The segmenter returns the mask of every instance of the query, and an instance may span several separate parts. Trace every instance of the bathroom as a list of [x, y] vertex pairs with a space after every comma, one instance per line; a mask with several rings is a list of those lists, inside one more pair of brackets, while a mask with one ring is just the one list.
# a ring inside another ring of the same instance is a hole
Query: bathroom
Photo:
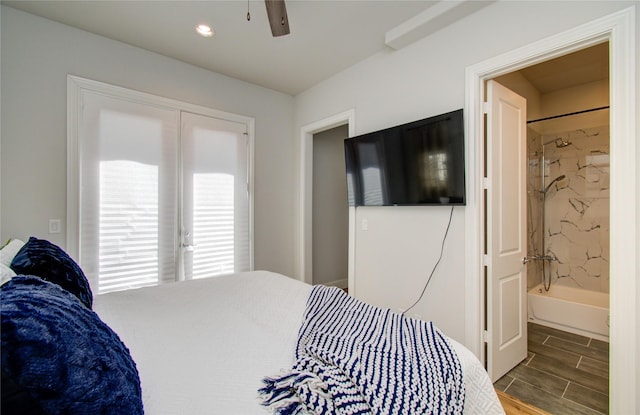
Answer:
[[606, 42], [499, 77], [497, 81], [527, 99], [527, 216], [528, 242], [527, 269], [528, 313], [529, 321], [608, 342], [609, 257], [609, 96], [608, 44]]
[[609, 95], [609, 48], [606, 42], [496, 78], [498, 82], [527, 99], [527, 257], [523, 260], [527, 266], [528, 354], [526, 359], [495, 383], [495, 387], [554, 414], [575, 413], [608, 413], [609, 309], [610, 208], [609, 189], [610, 158]]

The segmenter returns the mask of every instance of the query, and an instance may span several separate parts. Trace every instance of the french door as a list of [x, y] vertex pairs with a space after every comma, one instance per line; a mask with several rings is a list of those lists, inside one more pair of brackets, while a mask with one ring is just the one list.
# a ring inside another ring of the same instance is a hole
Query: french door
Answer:
[[182, 113], [182, 198], [183, 205], [180, 249], [182, 253], [184, 278], [193, 279], [232, 273], [238, 271], [250, 270], [249, 227], [248, 143], [245, 124], [194, 114]]
[[250, 270], [252, 266], [250, 190], [250, 123], [242, 117], [225, 117], [216, 112], [185, 110], [176, 102], [117, 88], [107, 89], [108, 93], [83, 88], [78, 92], [77, 132], [78, 222], [78, 260], [96, 294], [157, 284], [171, 281], [209, 277]]

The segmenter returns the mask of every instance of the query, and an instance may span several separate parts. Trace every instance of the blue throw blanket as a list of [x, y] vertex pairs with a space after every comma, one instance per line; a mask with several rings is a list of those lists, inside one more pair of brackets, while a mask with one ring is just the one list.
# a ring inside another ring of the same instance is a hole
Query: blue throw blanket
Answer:
[[116, 334], [93, 312], [76, 297], [58, 285], [33, 276], [17, 276], [0, 287], [2, 406], [2, 414], [26, 414], [25, 405], [30, 404], [39, 408], [46, 414], [85, 415], [93, 414], [108, 415], [140, 415], [144, 413], [139, 375], [135, 364], [127, 348]]
[[308, 412], [319, 414], [461, 414], [463, 409], [465, 392], [460, 363], [448, 340], [432, 323], [410, 318], [360, 302], [334, 287], [315, 286], [310, 295], [299, 335], [294, 365], [290, 372], [280, 376], [264, 379], [265, 386], [259, 391], [263, 404], [279, 415], [298, 414]]

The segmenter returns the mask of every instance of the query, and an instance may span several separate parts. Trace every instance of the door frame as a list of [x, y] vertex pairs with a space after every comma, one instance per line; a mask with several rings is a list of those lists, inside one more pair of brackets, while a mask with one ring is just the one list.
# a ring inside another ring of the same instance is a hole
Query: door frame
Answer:
[[485, 357], [484, 332], [485, 289], [483, 284], [484, 210], [483, 196], [484, 146], [484, 81], [553, 58], [606, 41], [610, 44], [610, 128], [611, 132], [610, 245], [610, 275], [615, 276], [610, 282], [610, 413], [637, 413], [637, 393], [640, 380], [636, 378], [638, 364], [637, 349], [638, 336], [636, 296], [637, 290], [636, 274], [637, 258], [637, 217], [638, 183], [636, 165], [636, 83], [635, 6], [623, 10], [471, 66], [466, 69], [465, 100], [467, 151], [468, 203], [465, 211], [466, 235], [465, 315], [466, 345], [483, 361]]
[[[348, 125], [348, 137], [355, 136], [355, 110], [351, 109], [303, 126], [300, 131], [299, 158], [300, 162], [299, 171], [299, 205], [298, 236], [296, 258], [297, 279], [312, 285], [313, 270], [312, 265], [313, 246], [312, 227], [313, 203], [312, 199], [313, 189], [313, 135], [343, 125]], [[348, 283], [349, 289], [352, 289], [354, 271], [354, 257], [355, 247], [354, 232], [351, 228], [355, 222], [353, 218], [355, 214], [355, 208], [349, 207], [349, 228]]]

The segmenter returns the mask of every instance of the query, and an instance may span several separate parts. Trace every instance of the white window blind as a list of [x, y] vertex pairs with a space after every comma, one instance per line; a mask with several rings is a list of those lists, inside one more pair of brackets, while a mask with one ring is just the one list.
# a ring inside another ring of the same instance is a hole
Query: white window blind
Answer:
[[157, 284], [159, 274], [159, 240], [158, 167], [125, 160], [113, 160], [100, 162], [99, 229], [99, 269], [99, 291], [109, 291], [132, 287]]
[[234, 272], [235, 267], [234, 262], [235, 256], [234, 243], [234, 200], [233, 196], [234, 184], [234, 179], [232, 175], [217, 173], [200, 173], [193, 176], [193, 239], [194, 243], [191, 278], [200, 278]]
[[87, 275], [94, 291], [101, 293], [156, 284], [163, 281], [175, 280], [175, 244], [177, 207], [177, 152], [178, 112], [94, 93], [85, 93], [82, 100], [81, 137], [81, 189], [80, 264]]
[[185, 252], [185, 278], [192, 279], [221, 275], [250, 270], [248, 242], [249, 238], [248, 153], [246, 126], [240, 123], [188, 113], [182, 113], [183, 175], [183, 226], [190, 236], [186, 243], [194, 245]]

